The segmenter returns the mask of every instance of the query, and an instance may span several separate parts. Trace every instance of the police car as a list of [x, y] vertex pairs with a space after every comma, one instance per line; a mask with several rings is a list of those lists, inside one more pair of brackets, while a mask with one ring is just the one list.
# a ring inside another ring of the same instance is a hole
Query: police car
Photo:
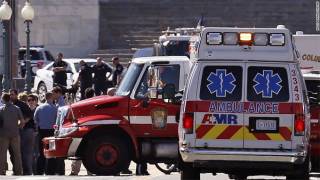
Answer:
[[311, 166], [309, 153], [310, 117], [306, 87], [297, 60], [297, 55], [290, 31], [283, 26], [279, 26], [275, 28], [229, 28], [209, 27], [202, 30], [200, 40], [193, 55], [195, 63], [190, 73], [185, 89], [179, 124], [179, 147], [181, 158], [181, 179], [200, 179], [200, 172], [228, 173], [232, 178], [243, 179], [250, 175], [285, 175], [289, 179], [308, 179]]

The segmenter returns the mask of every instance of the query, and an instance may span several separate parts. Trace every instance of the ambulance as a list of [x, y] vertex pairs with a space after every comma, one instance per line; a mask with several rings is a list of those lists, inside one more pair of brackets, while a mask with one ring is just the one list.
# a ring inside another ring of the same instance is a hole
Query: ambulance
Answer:
[[311, 152], [312, 172], [320, 172], [320, 120], [319, 122], [320, 116], [320, 35], [316, 34], [305, 34], [301, 31], [297, 31], [295, 35], [293, 35], [296, 47], [299, 53], [298, 59], [301, 67], [303, 76], [305, 80], [306, 85], [310, 104], [311, 122], [311, 137], [310, 135]]
[[181, 158], [181, 179], [200, 179], [200, 173], [208, 172], [213, 173], [228, 173], [232, 179], [245, 179], [251, 175], [284, 175], [289, 179], [308, 179], [311, 166], [310, 159], [310, 110], [305, 83], [297, 59], [297, 52], [292, 42], [292, 34], [282, 24], [274, 28], [243, 28], [207, 27], [202, 30], [200, 40], [195, 51], [195, 62], [192, 68], [186, 84], [182, 101], [179, 125], [179, 150]]

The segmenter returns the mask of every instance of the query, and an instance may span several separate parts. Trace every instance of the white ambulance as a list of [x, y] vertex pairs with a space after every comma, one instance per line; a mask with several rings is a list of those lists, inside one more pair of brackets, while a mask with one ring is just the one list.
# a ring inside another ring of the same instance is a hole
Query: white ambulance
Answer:
[[250, 175], [285, 175], [289, 179], [308, 179], [311, 166], [309, 153], [310, 117], [306, 88], [296, 56], [296, 52], [290, 31], [283, 26], [275, 28], [228, 28], [210, 27], [202, 29], [200, 41], [195, 51], [195, 63], [190, 73], [185, 89], [179, 124], [179, 149], [181, 157], [181, 179], [200, 179], [201, 172], [226, 173], [237, 179], [245, 179]]

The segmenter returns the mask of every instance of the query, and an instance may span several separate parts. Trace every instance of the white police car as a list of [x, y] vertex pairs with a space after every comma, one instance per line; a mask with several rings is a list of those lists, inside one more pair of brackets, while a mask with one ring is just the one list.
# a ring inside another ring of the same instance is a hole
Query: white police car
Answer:
[[179, 126], [179, 147], [181, 158], [181, 179], [200, 179], [200, 172], [227, 173], [233, 178], [244, 179], [250, 175], [285, 175], [289, 179], [308, 179], [310, 168], [309, 148], [310, 124], [310, 116], [305, 84], [296, 57], [295, 48], [291, 40], [291, 33], [283, 25], [276, 28], [223, 28], [209, 27], [202, 30], [200, 41], [191, 57], [195, 57], [195, 63], [191, 71], [185, 88]]

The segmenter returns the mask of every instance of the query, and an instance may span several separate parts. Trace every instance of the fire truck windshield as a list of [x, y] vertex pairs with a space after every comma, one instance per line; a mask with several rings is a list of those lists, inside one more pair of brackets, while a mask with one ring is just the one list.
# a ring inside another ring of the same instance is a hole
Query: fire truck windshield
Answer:
[[128, 69], [116, 92], [115, 94], [119, 96], [125, 96], [129, 95], [129, 94], [133, 88], [142, 70], [144, 64], [140, 64], [132, 63], [131, 64]]
[[165, 55], [168, 56], [185, 56], [189, 57], [189, 41], [174, 41], [170, 40], [164, 47], [165, 51]]

